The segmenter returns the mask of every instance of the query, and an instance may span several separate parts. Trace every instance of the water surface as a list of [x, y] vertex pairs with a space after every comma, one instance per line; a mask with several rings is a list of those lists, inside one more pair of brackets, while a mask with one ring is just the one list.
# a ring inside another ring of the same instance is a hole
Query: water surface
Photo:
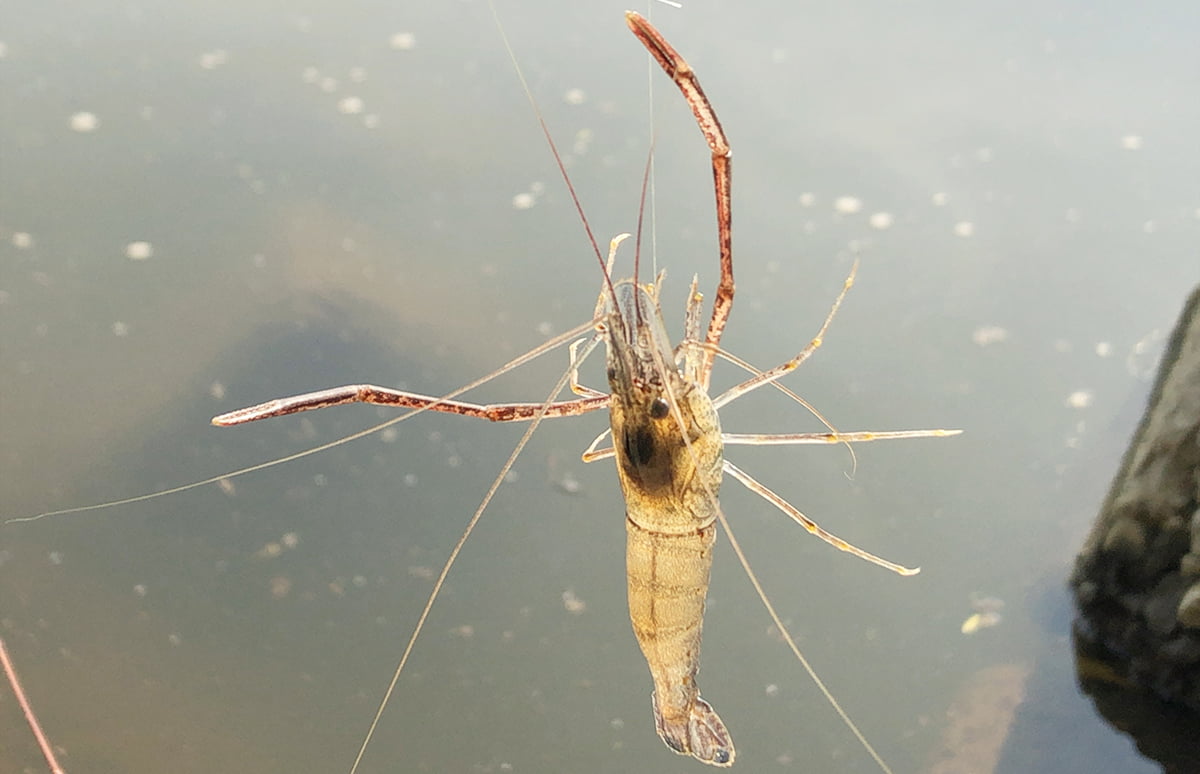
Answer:
[[[729, 456], [834, 532], [924, 572], [904, 580], [826, 548], [731, 482], [722, 500], [755, 566], [816, 667], [896, 771], [927, 771], [940, 754], [951, 708], [977, 707], [1014, 732], [971, 753], [998, 772], [1156, 771], [1075, 692], [1064, 578], [1141, 410], [1156, 351], [1197, 274], [1196, 56], [1185, 3], [1138, 15], [1062, 1], [1008, 4], [689, 4], [654, 8], [656, 21], [699, 72], [734, 145], [736, 299], [726, 347], [764, 368], [793, 355], [815, 332], [857, 256], [859, 279], [819, 353], [789, 382], [842, 430], [963, 427], [960, 439], [859, 446], [856, 467], [842, 448], [735, 450]], [[207, 7], [128, 2], [117, 11], [61, 0], [0, 15], [0, 454], [5, 517], [119, 498], [190, 482], [327, 441], [387, 416], [364, 406], [230, 430], [207, 426], [211, 415], [274, 396], [364, 380], [440, 395], [590, 316], [600, 278], [595, 260], [484, 3], [243, 4]], [[71, 771], [346, 771], [438, 569], [522, 429], [423, 415], [385, 434], [279, 468], [146, 503], [2, 528], [0, 625], [46, 728]], [[647, 672], [628, 626], [624, 600], [622, 508], [610, 464], [577, 461], [604, 419], [549, 422], [527, 450], [456, 567], [372, 746], [363, 771], [696, 771], [698, 765], [670, 754], [652, 732]], [[677, 334], [689, 276], [712, 288], [716, 262], [708, 155], [685, 107], [624, 28], [621, 4], [503, 3], [499, 11], [600, 241], [633, 228], [649, 137], [647, 74], [655, 92], [658, 262], [668, 270], [665, 309]], [[701, 685], [734, 734], [744, 770], [875, 771], [775, 635], [730, 551], [720, 548], [713, 574]], [[818, 430], [816, 421], [775, 394], [729, 406], [726, 429], [751, 432]], [[542, 400], [566, 364], [565, 352], [479, 390], [481, 401]], [[984, 596], [1005, 601], [1001, 625], [967, 637], [959, 628]], [[5, 747], [7, 768], [39, 767], [32, 740]], [[22, 728], [13, 702], [3, 701], [7, 727]], [[1024, 699], [1014, 721], [1001, 707]]]

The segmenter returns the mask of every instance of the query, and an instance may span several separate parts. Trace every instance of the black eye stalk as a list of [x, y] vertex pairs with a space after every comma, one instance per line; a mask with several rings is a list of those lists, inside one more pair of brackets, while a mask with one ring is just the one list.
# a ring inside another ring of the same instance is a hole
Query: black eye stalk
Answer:
[[665, 399], [658, 397], [651, 403], [649, 413], [652, 418], [658, 420], [662, 419], [668, 416], [670, 409], [669, 405]]

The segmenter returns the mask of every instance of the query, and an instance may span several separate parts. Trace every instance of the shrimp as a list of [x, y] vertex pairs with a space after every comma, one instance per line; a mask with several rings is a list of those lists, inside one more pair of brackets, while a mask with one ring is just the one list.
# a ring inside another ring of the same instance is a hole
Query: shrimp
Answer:
[[[755, 375], [715, 399], [706, 392], [717, 355], [741, 362], [719, 349], [734, 297], [731, 228], [731, 151], [720, 122], [689, 65], [645, 18], [633, 11], [626, 13], [628, 27], [680, 89], [711, 149], [717, 211], [720, 277], [705, 337], [699, 340], [702, 298], [693, 284], [688, 304], [686, 339], [672, 352], [658, 302], [659, 283], [642, 286], [634, 278], [612, 283], [609, 274], [619, 237], [613, 241], [588, 351], [602, 340], [607, 346], [608, 395], [577, 384], [580, 340], [572, 346], [571, 384], [579, 400], [485, 406], [369, 385], [351, 385], [272, 401], [218, 416], [212, 423], [225, 426], [354, 402], [467, 415], [497, 421], [532, 421], [509, 464], [541, 419], [575, 415], [608, 408], [613, 448], [585, 452], [585, 462], [614, 457], [626, 506], [628, 603], [632, 626], [653, 678], [652, 704], [656, 731], [671, 750], [719, 767], [732, 765], [736, 752], [727, 728], [708, 702], [701, 698], [696, 681], [705, 604], [719, 513], [718, 491], [726, 471], [832, 545], [905, 575], [917, 572], [874, 556], [828, 533], [722, 457], [725, 442], [754, 444], [842, 442], [955, 435], [957, 431], [922, 430], [875, 433], [822, 433], [782, 435], [722, 435], [717, 407], [791, 372], [815, 351], [854, 277], [853, 271], [817, 337], [801, 353], [778, 367]], [[457, 551], [457, 546], [438, 580], [380, 709], [381, 713]], [[467, 529], [468, 535], [499, 482], [499, 478]]]
[[[593, 318], [470, 384], [438, 398], [370, 384], [355, 384], [273, 400], [213, 417], [213, 425], [230, 426], [348, 403], [365, 403], [411, 409], [388, 425], [423, 411], [452, 413], [500, 422], [528, 421], [529, 427], [508, 458], [441, 569], [349, 771], [356, 772], [456, 557], [540, 421], [608, 409], [611, 428], [583, 453], [585, 463], [614, 457], [626, 507], [628, 604], [632, 627], [652, 675], [654, 728], [670, 749], [711, 765], [730, 766], [736, 756], [731, 734], [710, 704], [701, 697], [697, 683], [704, 612], [718, 523], [722, 524], [773, 619], [814, 679], [741, 554], [717, 498], [726, 472], [830, 545], [903, 575], [918, 572], [870, 554], [829, 533], [724, 457], [724, 445], [843, 443], [956, 435], [956, 430], [904, 430], [776, 434], [723, 434], [718, 413], [722, 406], [767, 384], [808, 405], [778, 381], [814, 354], [855, 278], [855, 265], [816, 335], [796, 356], [767, 371], [756, 369], [720, 347], [734, 298], [731, 226], [731, 151], [722, 126], [690, 66], [643, 16], [627, 11], [627, 25], [680, 90], [710, 148], [715, 191], [720, 274], [706, 330], [702, 330], [702, 297], [693, 278], [685, 315], [685, 335], [677, 347], [671, 348], [659, 304], [662, 275], [645, 285], [636, 278], [613, 281], [611, 274], [618, 243], [628, 234], [613, 240], [607, 262], [594, 250], [603, 270], [603, 284]], [[458, 395], [571, 340], [569, 368], [544, 401], [486, 405], [458, 400]], [[607, 347], [608, 394], [579, 384], [578, 366], [601, 342]], [[708, 395], [711, 372], [718, 356], [750, 372], [752, 376], [715, 397]], [[186, 486], [106, 504], [55, 512], [66, 513], [137, 502], [221, 480], [224, 475]], [[818, 680], [818, 685], [884, 772], [888, 768]], [[239, 475], [345, 442], [379, 427], [315, 449], [228, 475]], [[564, 169], [563, 176], [582, 219], [582, 209]], [[577, 398], [557, 400], [568, 382]], [[596, 448], [611, 433], [612, 447]]]
[[[656, 731], [671, 749], [713, 765], [730, 766], [735, 755], [732, 740], [720, 717], [700, 695], [696, 680], [705, 603], [717, 527], [717, 494], [722, 474], [723, 457], [718, 414], [705, 390], [672, 367], [663, 367], [674, 358], [665, 348], [665, 331], [657, 301], [647, 289], [627, 281], [616, 286], [617, 307], [609, 313], [607, 372], [612, 391], [609, 408], [617, 471], [626, 504], [628, 605], [634, 631], [655, 683], [652, 701]], [[685, 357], [704, 350], [690, 349]]]

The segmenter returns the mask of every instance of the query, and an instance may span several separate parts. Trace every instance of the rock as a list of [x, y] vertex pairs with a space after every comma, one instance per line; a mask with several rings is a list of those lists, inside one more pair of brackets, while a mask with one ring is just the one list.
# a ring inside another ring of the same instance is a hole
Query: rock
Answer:
[[1167, 700], [1200, 711], [1200, 510], [1196, 509], [1200, 496], [1200, 287], [1186, 302], [1162, 360], [1149, 403], [1091, 532], [1077, 558], [1071, 582], [1080, 619], [1074, 627], [1078, 648], [1107, 654], [1116, 673]]

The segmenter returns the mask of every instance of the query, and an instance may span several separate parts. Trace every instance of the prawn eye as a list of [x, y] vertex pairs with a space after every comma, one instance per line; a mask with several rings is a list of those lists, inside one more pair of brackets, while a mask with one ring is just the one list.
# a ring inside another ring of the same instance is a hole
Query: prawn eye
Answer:
[[656, 420], [665, 418], [669, 413], [670, 409], [669, 405], [663, 398], [659, 397], [652, 401], [649, 412], [651, 417]]

